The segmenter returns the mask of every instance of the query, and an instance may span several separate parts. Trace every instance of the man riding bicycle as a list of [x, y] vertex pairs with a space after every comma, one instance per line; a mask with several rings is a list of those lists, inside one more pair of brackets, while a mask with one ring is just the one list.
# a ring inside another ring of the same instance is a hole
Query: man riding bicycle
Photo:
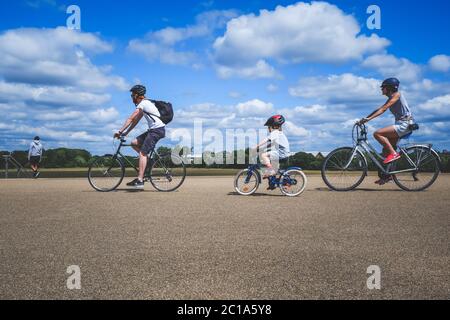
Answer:
[[144, 176], [147, 165], [148, 155], [152, 152], [159, 140], [165, 137], [165, 123], [160, 119], [161, 115], [157, 107], [150, 100], [146, 99], [146, 87], [142, 85], [137, 85], [130, 89], [132, 100], [136, 107], [135, 111], [133, 113], [126, 121], [123, 126], [114, 136], [116, 138], [123, 136], [127, 136], [137, 125], [144, 116], [147, 120], [149, 129], [144, 133], [137, 137], [131, 144], [134, 150], [139, 153], [139, 173], [137, 178], [126, 185], [139, 189], [144, 189]]
[[[385, 80], [384, 80], [381, 86], [382, 94], [389, 98], [386, 103], [367, 117], [360, 120], [358, 124], [364, 124], [380, 116], [389, 109], [395, 117], [395, 125], [377, 130], [374, 134], [375, 139], [383, 146], [383, 154], [386, 158], [383, 164], [388, 164], [400, 159], [400, 154], [396, 152], [397, 142], [403, 137], [411, 133], [411, 125], [415, 122], [408, 104], [404, 96], [399, 91], [400, 81], [395, 78], [390, 78]], [[379, 180], [374, 183], [382, 185], [392, 180], [392, 176], [380, 176]]]

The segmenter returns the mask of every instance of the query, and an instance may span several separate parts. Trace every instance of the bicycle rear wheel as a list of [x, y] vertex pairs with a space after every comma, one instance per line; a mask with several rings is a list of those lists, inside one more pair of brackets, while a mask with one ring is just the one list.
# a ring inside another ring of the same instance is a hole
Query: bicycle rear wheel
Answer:
[[[430, 187], [437, 179], [440, 173], [440, 161], [438, 155], [430, 148], [423, 146], [413, 146], [406, 149], [406, 153], [410, 160], [414, 163], [417, 168], [418, 169], [412, 172], [400, 173], [393, 176], [395, 183], [402, 189], [406, 191], [422, 191]], [[401, 158], [393, 164], [392, 171], [398, 171], [411, 169], [412, 165], [404, 153]]]
[[183, 161], [179, 156], [169, 154], [162, 156], [156, 157], [153, 161], [149, 174], [149, 180], [155, 189], [162, 192], [171, 192], [176, 190], [181, 187], [184, 182], [186, 175], [186, 169], [185, 165]]
[[96, 190], [102, 192], [109, 192], [114, 190], [120, 185], [123, 180], [125, 173], [125, 169], [123, 163], [117, 157], [110, 155], [95, 158], [89, 167], [88, 172], [88, 180], [91, 186]]
[[248, 170], [250, 169], [246, 169], [241, 171], [237, 174], [235, 178], [234, 185], [236, 192], [242, 195], [246, 196], [251, 195], [256, 192], [260, 184], [258, 175], [253, 171]]
[[305, 174], [300, 170], [296, 169], [292, 169], [287, 171], [281, 176], [280, 181], [280, 187], [281, 191], [284, 195], [292, 197], [297, 196], [304, 192], [307, 184], [307, 178]]
[[361, 185], [367, 174], [367, 164], [362, 154], [358, 152], [352, 157], [354, 149], [346, 146], [345, 148], [336, 149], [329, 154], [325, 160], [322, 169], [322, 177], [326, 185], [333, 190], [338, 191], [350, 191]]

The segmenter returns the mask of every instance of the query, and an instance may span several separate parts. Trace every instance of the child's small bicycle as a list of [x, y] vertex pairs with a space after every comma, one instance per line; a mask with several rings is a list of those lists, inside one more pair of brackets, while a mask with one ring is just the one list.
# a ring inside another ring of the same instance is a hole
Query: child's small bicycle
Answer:
[[[297, 196], [304, 192], [307, 184], [307, 178], [301, 168], [297, 167], [290, 167], [284, 170], [278, 170], [277, 175], [268, 178], [269, 182], [269, 186], [272, 190], [279, 188], [284, 195], [292, 197]], [[262, 177], [260, 172], [261, 166], [260, 164], [249, 165], [249, 167], [241, 171], [236, 175], [234, 183], [236, 192], [242, 195], [248, 196], [253, 194], [257, 191], [259, 186], [262, 182]]]

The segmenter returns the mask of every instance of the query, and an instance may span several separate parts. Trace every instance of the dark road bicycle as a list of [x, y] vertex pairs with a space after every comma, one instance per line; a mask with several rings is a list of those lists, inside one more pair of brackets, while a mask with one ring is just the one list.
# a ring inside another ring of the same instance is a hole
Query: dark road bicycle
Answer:
[[[382, 164], [385, 158], [378, 154], [376, 150], [369, 144], [367, 137], [367, 128], [365, 125], [355, 124], [353, 128], [352, 135], [354, 143], [354, 147], [345, 147], [334, 150], [326, 157], [322, 169], [322, 177], [327, 186], [333, 190], [338, 191], [348, 191], [353, 190], [361, 184], [367, 175], [368, 171], [368, 166], [367, 157], [370, 158], [383, 175], [392, 177], [397, 186], [406, 191], [422, 191], [430, 187], [436, 180], [440, 173], [441, 163], [440, 158], [436, 151], [432, 149], [432, 144], [413, 144], [399, 145], [400, 159], [387, 165]], [[412, 134], [409, 134], [401, 139], [407, 139]]]
[[[119, 146], [114, 154], [95, 157], [90, 164], [88, 172], [88, 179], [91, 186], [96, 190], [102, 192], [108, 192], [116, 190], [122, 182], [126, 174], [127, 168], [132, 168], [137, 173], [139, 170], [137, 166], [120, 152], [123, 147], [131, 147], [131, 144], [127, 144], [125, 139], [121, 136]], [[176, 155], [170, 153], [161, 155], [154, 149], [149, 156], [146, 170], [144, 180], [151, 183], [154, 188], [162, 192], [171, 192], [180, 188], [184, 181], [186, 176], [186, 168], [182, 158]]]
[[[307, 178], [301, 168], [297, 167], [290, 167], [285, 170], [278, 170], [277, 175], [269, 178], [269, 184], [274, 188], [280, 188], [282, 194], [292, 197], [297, 196], [304, 192], [307, 184]], [[249, 167], [241, 171], [236, 175], [234, 185], [236, 192], [242, 195], [248, 196], [253, 194], [257, 191], [259, 186], [262, 182], [262, 177], [260, 172], [261, 166], [260, 164], [249, 165]]]

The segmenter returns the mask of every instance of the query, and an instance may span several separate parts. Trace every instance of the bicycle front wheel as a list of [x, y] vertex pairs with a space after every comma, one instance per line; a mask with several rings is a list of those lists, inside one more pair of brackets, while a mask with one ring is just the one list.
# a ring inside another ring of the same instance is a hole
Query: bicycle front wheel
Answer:
[[186, 168], [184, 163], [182, 159], [178, 156], [169, 154], [169, 155], [160, 156], [153, 160], [149, 175], [149, 179], [154, 188], [162, 192], [171, 192], [176, 190], [181, 187], [185, 180], [186, 174]]
[[121, 183], [125, 175], [125, 169], [123, 163], [115, 156], [104, 156], [95, 158], [89, 167], [88, 172], [88, 180], [91, 186], [96, 190], [102, 192], [109, 192], [115, 190]]
[[292, 197], [297, 196], [304, 192], [307, 184], [307, 178], [305, 174], [300, 170], [296, 169], [292, 169], [287, 171], [281, 176], [280, 181], [280, 187], [281, 191], [284, 195]]
[[354, 153], [354, 149], [349, 147], [337, 149], [329, 154], [325, 160], [322, 169], [322, 177], [326, 185], [333, 190], [338, 191], [351, 191], [358, 187], [364, 180], [367, 174], [367, 164], [363, 155], [359, 152]]
[[402, 154], [401, 158], [393, 164], [393, 171], [397, 171], [408, 170], [413, 168], [412, 162], [417, 169], [411, 172], [398, 173], [393, 176], [395, 183], [402, 189], [406, 191], [422, 191], [430, 187], [436, 180], [440, 173], [440, 161], [438, 156], [435, 151], [430, 148], [423, 146], [414, 146], [406, 149], [406, 153]]
[[242, 195], [246, 196], [251, 195], [256, 192], [260, 184], [258, 175], [253, 171], [248, 170], [250, 169], [246, 169], [241, 171], [237, 174], [235, 178], [234, 185], [236, 192]]

